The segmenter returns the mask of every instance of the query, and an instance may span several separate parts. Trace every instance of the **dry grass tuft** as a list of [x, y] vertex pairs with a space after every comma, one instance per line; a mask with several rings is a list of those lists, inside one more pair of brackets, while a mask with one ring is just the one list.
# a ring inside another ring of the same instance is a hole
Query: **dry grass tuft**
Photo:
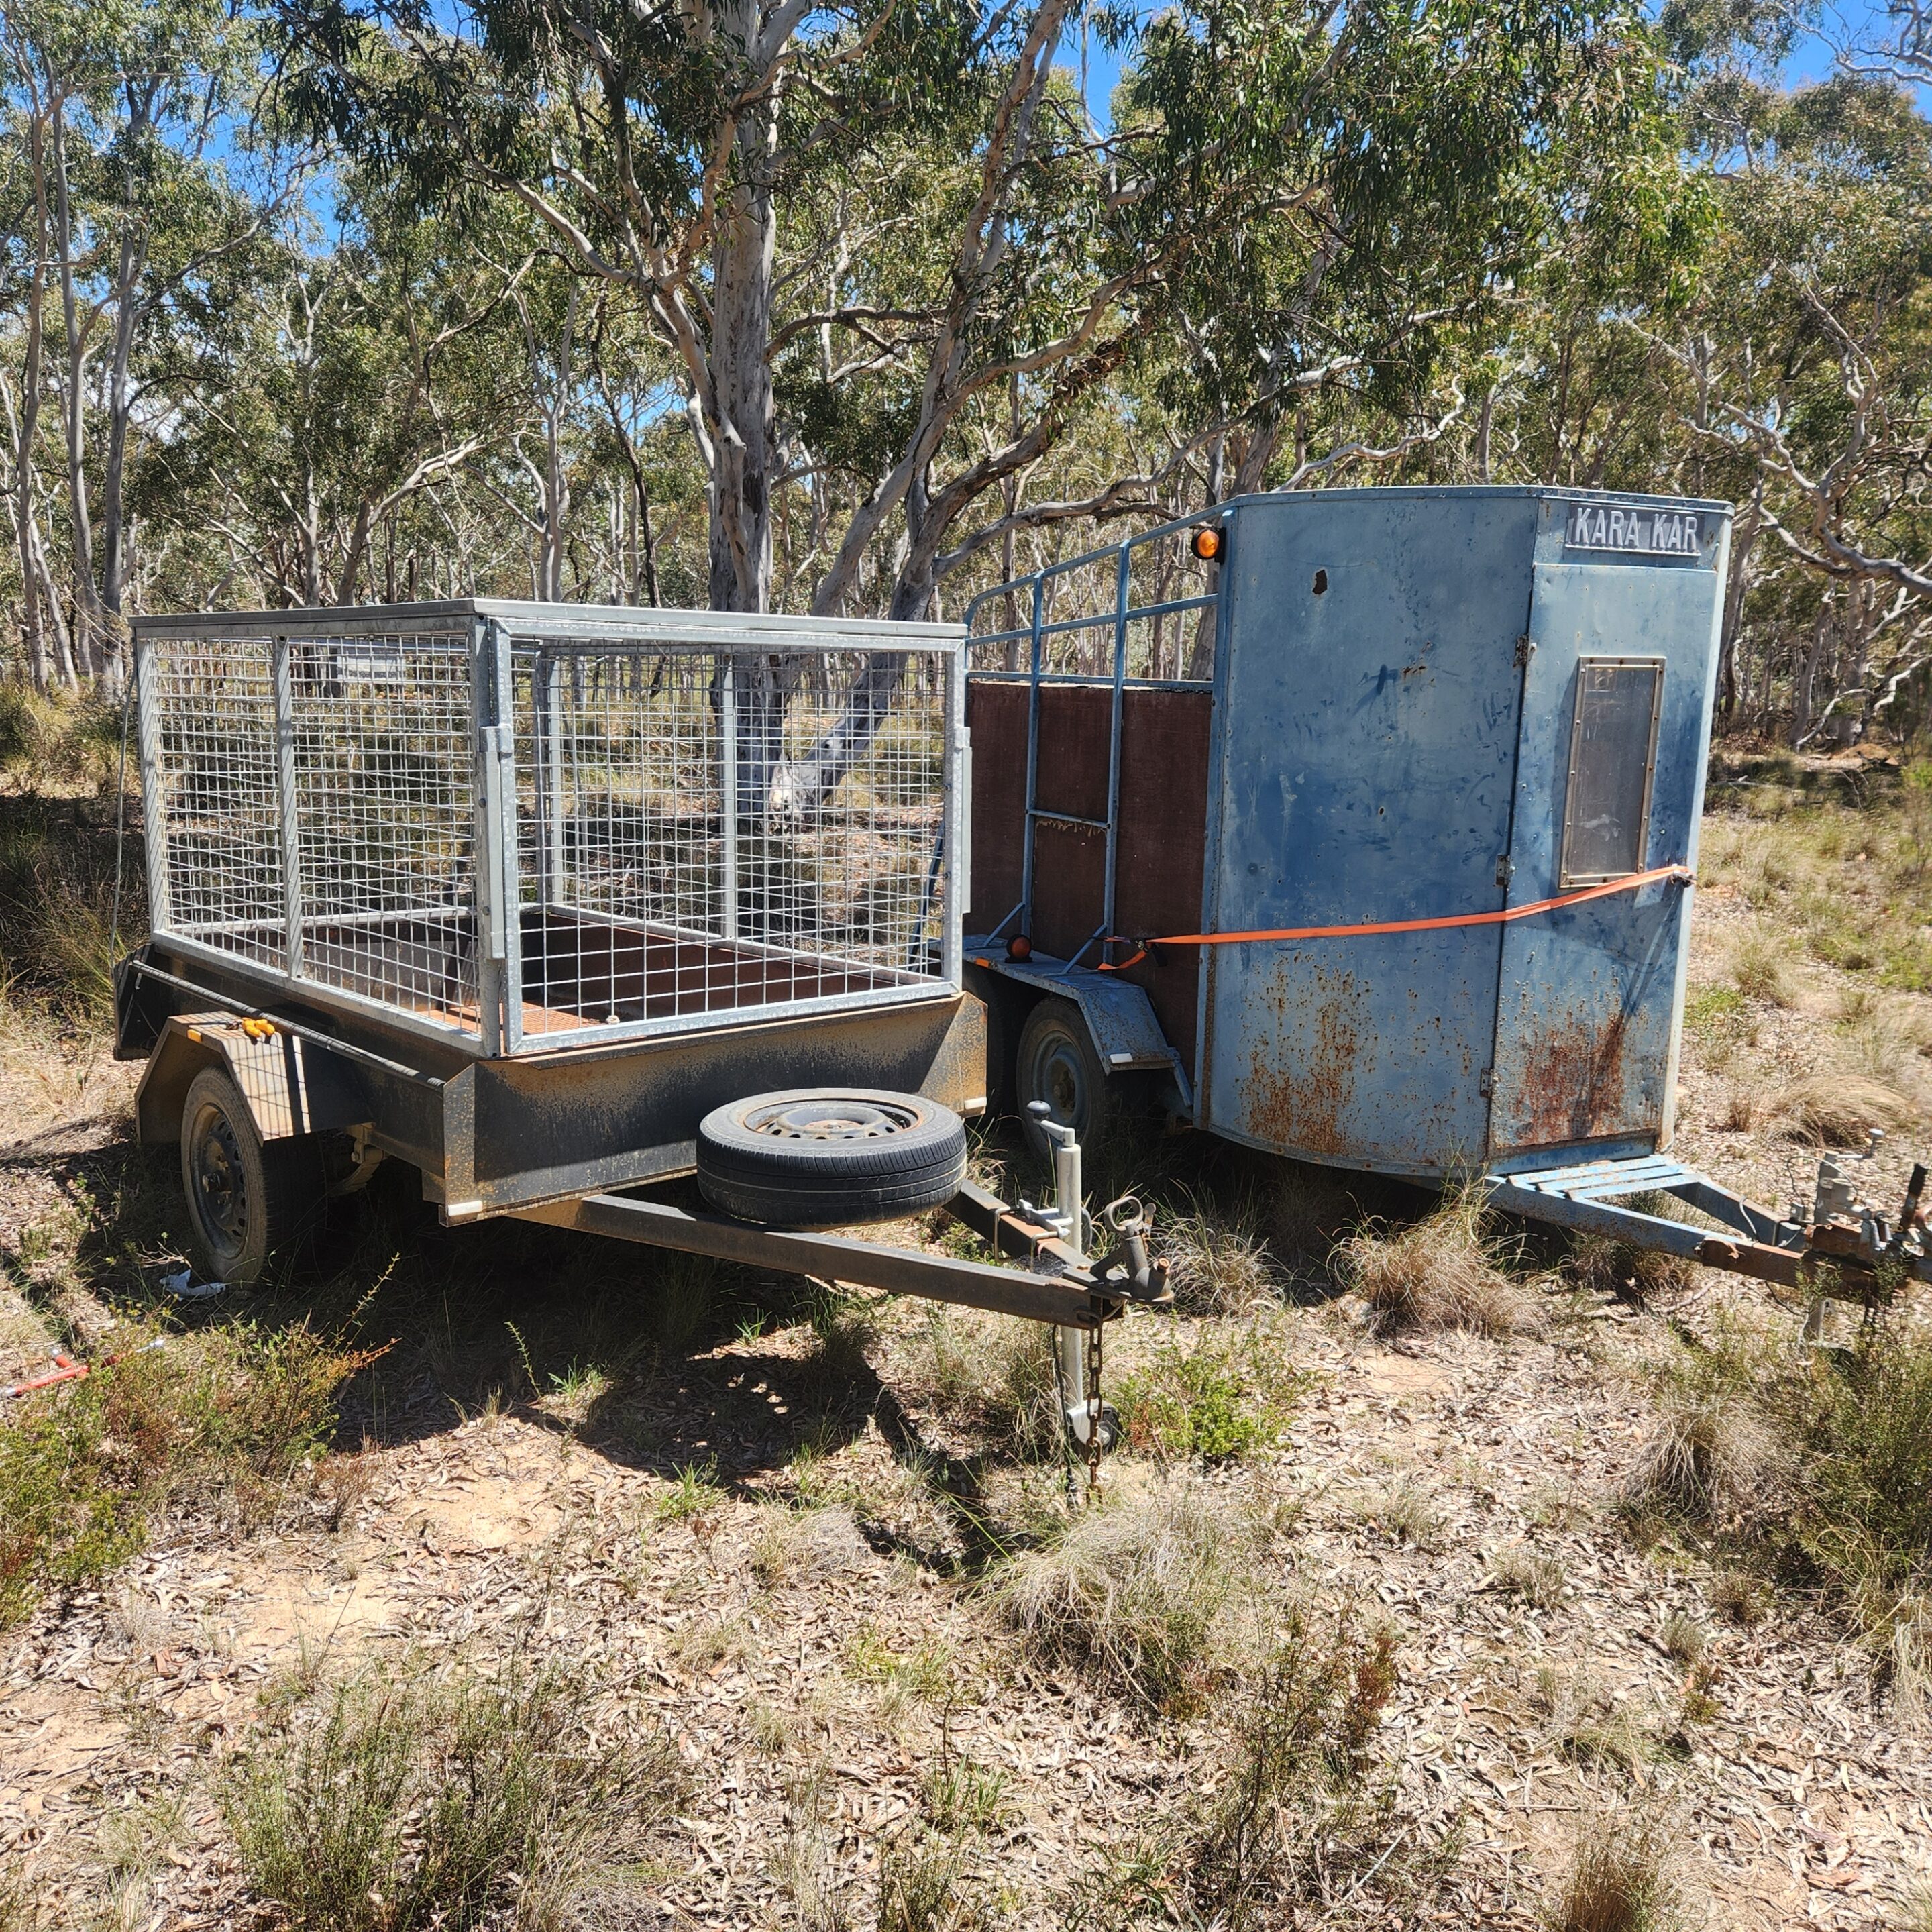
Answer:
[[1366, 1490], [1357, 1502], [1354, 1513], [1358, 1522], [1397, 1544], [1406, 1543], [1423, 1550], [1434, 1547], [1442, 1528], [1442, 1518], [1427, 1490], [1412, 1476], [1404, 1475], [1388, 1484]]
[[1752, 1405], [1739, 1394], [1720, 1388], [1668, 1390], [1660, 1406], [1657, 1422], [1629, 1484], [1626, 1499], [1631, 1506], [1684, 1522], [1715, 1526], [1737, 1526], [1766, 1502], [1767, 1484], [1776, 1476], [1779, 1460], [1777, 1442]]
[[[1574, 1236], [1563, 1264], [1562, 1273], [1586, 1292], [1606, 1294], [1644, 1305], [1657, 1296], [1672, 1294], [1688, 1287], [1694, 1279], [1696, 1264], [1688, 1258], [1661, 1252], [1603, 1234], [1584, 1233]], [[1660, 1203], [1634, 1201], [1630, 1204], [1646, 1212], [1660, 1212]]]
[[1816, 1076], [1797, 1083], [1784, 1094], [1779, 1111], [1783, 1133], [1793, 1140], [1820, 1147], [1852, 1147], [1862, 1143], [1872, 1128], [1890, 1132], [1916, 1119], [1916, 1110], [1906, 1097], [1880, 1082], [1850, 1072]]
[[1391, 1232], [1372, 1225], [1340, 1244], [1334, 1260], [1343, 1280], [1364, 1302], [1372, 1326], [1382, 1333], [1408, 1329], [1462, 1329], [1496, 1335], [1534, 1331], [1540, 1324], [1540, 1312], [1532, 1294], [1496, 1266], [1482, 1239], [1480, 1207], [1472, 1190], [1445, 1197], [1438, 1210], [1421, 1222]]
[[965, 1310], [931, 1305], [915, 1311], [912, 1323], [896, 1334], [896, 1382], [915, 1393], [947, 1424], [1027, 1462], [1056, 1457], [1060, 1454], [1058, 1404], [1051, 1332], [1037, 1323]]
[[1781, 1007], [1790, 1006], [1797, 994], [1788, 946], [1760, 932], [1741, 942], [1730, 959], [1730, 974], [1738, 991], [1746, 997]]
[[228, 1773], [224, 1804], [251, 1888], [278, 1906], [285, 1924], [320, 1932], [408, 1932], [418, 1927], [507, 1924], [533, 1928], [561, 1924], [579, 1894], [674, 1810], [685, 1786], [680, 1759], [669, 1738], [619, 1723], [599, 1736], [584, 1711], [590, 1688], [571, 1676], [510, 1660], [488, 1672], [373, 1670], [295, 1712]]
[[1747, 1571], [1728, 1568], [1714, 1573], [1706, 1591], [1714, 1612], [1729, 1623], [1742, 1628], [1753, 1628], [1762, 1621], [1768, 1607], [1768, 1591], [1762, 1580]]
[[1660, 1631], [1660, 1640], [1668, 1654], [1676, 1660], [1689, 1665], [1696, 1665], [1703, 1657], [1708, 1642], [1708, 1632], [1700, 1620], [1680, 1610], [1672, 1612]]
[[1516, 1546], [1498, 1552], [1489, 1562], [1490, 1579], [1495, 1588], [1516, 1597], [1533, 1608], [1546, 1611], [1560, 1604], [1568, 1580], [1564, 1568], [1559, 1558], [1540, 1554], [1525, 1546]]
[[935, 1832], [916, 1828], [903, 1832], [884, 1849], [880, 1858], [878, 1932], [969, 1932], [992, 1922], [968, 1875], [968, 1846]]
[[1576, 1845], [1568, 1870], [1550, 1909], [1550, 1922], [1554, 1932], [1658, 1932], [1678, 1922], [1678, 1888], [1671, 1872], [1669, 1840], [1656, 1820], [1629, 1810], [1612, 1810], [1588, 1822]]
[[1073, 1519], [1055, 1544], [1017, 1558], [995, 1586], [1003, 1612], [1031, 1646], [1052, 1662], [1083, 1667], [1108, 1687], [1158, 1708], [1197, 1705], [1215, 1676], [1236, 1664], [1252, 1638], [1252, 1614], [1261, 1608], [1264, 1590], [1257, 1570], [1257, 1526], [1220, 1490], [1180, 1478], [1131, 1495], [1119, 1493]]
[[1185, 1209], [1167, 1218], [1160, 1227], [1154, 1250], [1169, 1263], [1169, 1280], [1179, 1312], [1196, 1315], [1235, 1315], [1279, 1296], [1280, 1278], [1259, 1226], [1258, 1210], [1252, 1200], [1239, 1201], [1230, 1210], [1202, 1196], [1184, 1191]]

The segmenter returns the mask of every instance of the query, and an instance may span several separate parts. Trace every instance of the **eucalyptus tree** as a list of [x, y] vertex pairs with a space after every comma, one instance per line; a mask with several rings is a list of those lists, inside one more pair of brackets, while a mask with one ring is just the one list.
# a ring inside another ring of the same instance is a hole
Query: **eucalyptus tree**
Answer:
[[242, 294], [247, 305], [232, 355], [199, 386], [192, 414], [152, 456], [150, 488], [198, 500], [272, 602], [303, 604], [355, 602], [382, 526], [425, 492], [458, 473], [508, 435], [524, 406], [519, 383], [504, 379], [521, 364], [524, 346], [513, 302], [531, 262], [509, 249], [488, 251], [444, 221], [417, 220], [370, 188], [361, 188], [331, 246], [295, 231], [281, 236], [277, 258]]
[[[31, 211], [21, 380], [21, 443], [27, 454], [16, 512], [23, 531], [31, 516], [32, 461], [42, 397], [50, 390], [58, 405], [76, 661], [84, 669], [117, 674], [131, 559], [126, 486], [142, 394], [152, 369], [170, 362], [183, 316], [230, 258], [254, 249], [282, 190], [269, 179], [243, 193], [231, 178], [230, 157], [239, 154], [236, 115], [245, 115], [261, 45], [253, 25], [220, 0], [3, 0], [9, 105], [22, 131]], [[51, 328], [44, 312], [49, 295], [58, 296]]]
[[[1431, 0], [1420, 7], [1382, 0], [1198, 0], [1144, 30], [1126, 13], [1104, 23], [1132, 58], [1121, 113], [1104, 133], [1052, 74], [1070, 0], [982, 10], [950, 0], [742, 0], [711, 10], [638, 8], [620, 0], [473, 0], [452, 10], [422, 0], [292, 0], [292, 99], [368, 162], [392, 168], [425, 202], [494, 190], [529, 208], [579, 271], [626, 293], [677, 359], [707, 484], [713, 604], [758, 609], [770, 601], [775, 494], [789, 476], [808, 488], [842, 466], [847, 485], [813, 597], [820, 609], [848, 602], [880, 543], [896, 552], [886, 608], [919, 615], [973, 506], [1056, 443], [1088, 398], [1187, 320], [1212, 336], [1221, 402], [1265, 411], [1288, 384], [1418, 355], [1438, 314], [1472, 300], [1506, 260], [1511, 188], [1592, 68], [1611, 68], [1641, 94], [1648, 48], [1635, 12], [1614, 0]], [[778, 407], [788, 353], [815, 339], [826, 378], [790, 423]]]
[[1924, 212], [1932, 186], [1932, 128], [1907, 92], [1886, 79], [1845, 75], [1788, 91], [1768, 80], [1732, 90], [1733, 139], [1712, 163], [1721, 218], [1702, 296], [1678, 328], [1660, 332], [1677, 364], [1688, 470], [1701, 486], [1739, 500], [1727, 643], [1755, 631], [1756, 712], [1761, 722], [1788, 709], [1794, 739], [1856, 736], [1932, 656], [1932, 232]]

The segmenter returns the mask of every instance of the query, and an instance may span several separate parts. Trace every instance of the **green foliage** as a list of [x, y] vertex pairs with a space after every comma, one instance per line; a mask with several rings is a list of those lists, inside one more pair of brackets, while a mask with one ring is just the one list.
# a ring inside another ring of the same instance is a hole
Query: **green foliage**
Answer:
[[76, 1585], [112, 1569], [140, 1546], [142, 1531], [136, 1496], [104, 1476], [106, 1432], [97, 1393], [83, 1386], [68, 1394], [39, 1400], [0, 1428], [0, 1629], [16, 1622], [32, 1610], [44, 1588]]
[[334, 1423], [334, 1392], [362, 1360], [325, 1342], [304, 1324], [274, 1330], [244, 1324], [166, 1340], [157, 1348], [129, 1334], [123, 1359], [23, 1400], [0, 1426], [0, 1628], [28, 1612], [45, 1588], [74, 1585], [110, 1570], [140, 1546], [151, 1513], [172, 1502], [216, 1503], [248, 1516], [268, 1511], [323, 1449]]
[[680, 1521], [707, 1514], [726, 1501], [726, 1492], [716, 1484], [717, 1462], [713, 1457], [701, 1465], [688, 1465], [680, 1468], [670, 1487], [657, 1500], [653, 1513], [662, 1521]]
[[1190, 1347], [1177, 1338], [1165, 1337], [1156, 1345], [1150, 1360], [1124, 1380], [1118, 1403], [1127, 1444], [1138, 1452], [1168, 1460], [1233, 1461], [1250, 1456], [1272, 1445], [1280, 1438], [1300, 1382], [1298, 1376], [1280, 1361], [1280, 1342], [1264, 1328], [1203, 1333]]
[[1910, 1599], [1932, 1599], [1932, 1340], [1921, 1325], [1882, 1319], [1869, 1324], [1848, 1358], [1819, 1355], [1787, 1388], [1783, 1408], [1802, 1450], [1799, 1540], [1806, 1552], [1841, 1587], [1881, 1616]]
[[1392, 1790], [1369, 1788], [1373, 1742], [1396, 1680], [1394, 1638], [1385, 1630], [1365, 1634], [1346, 1616], [1330, 1623], [1297, 1604], [1286, 1612], [1277, 1646], [1241, 1690], [1226, 1743], [1227, 1772], [1212, 1797], [1197, 1807], [1176, 1864], [1198, 1919], [1239, 1928], [1279, 1923], [1285, 1910], [1325, 1898], [1339, 1875], [1367, 1882], [1396, 1848]]

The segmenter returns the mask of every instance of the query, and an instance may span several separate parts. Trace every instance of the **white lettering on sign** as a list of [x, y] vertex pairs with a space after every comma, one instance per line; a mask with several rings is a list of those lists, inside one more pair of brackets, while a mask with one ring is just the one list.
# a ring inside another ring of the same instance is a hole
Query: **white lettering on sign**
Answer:
[[1648, 556], [1698, 557], [1702, 553], [1700, 515], [1694, 511], [1658, 509], [1598, 503], [1573, 503], [1565, 534], [1565, 548]]

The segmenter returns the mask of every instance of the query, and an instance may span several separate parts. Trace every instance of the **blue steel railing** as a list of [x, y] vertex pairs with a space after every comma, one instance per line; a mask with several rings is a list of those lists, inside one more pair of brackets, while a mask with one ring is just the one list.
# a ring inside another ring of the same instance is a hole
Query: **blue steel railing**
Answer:
[[[966, 609], [969, 676], [1013, 676], [1012, 670], [974, 672], [970, 654], [976, 647], [1025, 640], [1029, 645], [1028, 676], [1029, 692], [1022, 898], [985, 938], [997, 941], [1018, 921], [1016, 930], [1030, 934], [1033, 921], [1036, 826], [1042, 820], [1102, 830], [1106, 838], [1102, 922], [1065, 962], [1062, 974], [1070, 974], [1089, 951], [1113, 933], [1115, 914], [1121, 742], [1130, 626], [1135, 622], [1218, 608], [1220, 562], [1207, 565], [1214, 588], [1204, 594], [1136, 606], [1130, 602], [1133, 553], [1148, 546], [1201, 528], [1216, 512], [1184, 518], [985, 590], [971, 599]], [[1046, 683], [1089, 684], [1100, 681], [1090, 675], [1052, 672], [1046, 665], [1046, 642], [1054, 637], [1110, 628], [1113, 633], [1106, 818], [1100, 820], [1042, 808], [1037, 795], [1041, 690]], [[1114, 609], [1072, 619], [1049, 620], [1047, 615], [1053, 583], [1112, 560], [1114, 568]], [[1030, 587], [1031, 614], [1028, 625], [980, 634], [974, 628], [980, 608], [994, 598], [1012, 597]], [[1137, 683], [1198, 688], [1209, 680], [1136, 679]]]

